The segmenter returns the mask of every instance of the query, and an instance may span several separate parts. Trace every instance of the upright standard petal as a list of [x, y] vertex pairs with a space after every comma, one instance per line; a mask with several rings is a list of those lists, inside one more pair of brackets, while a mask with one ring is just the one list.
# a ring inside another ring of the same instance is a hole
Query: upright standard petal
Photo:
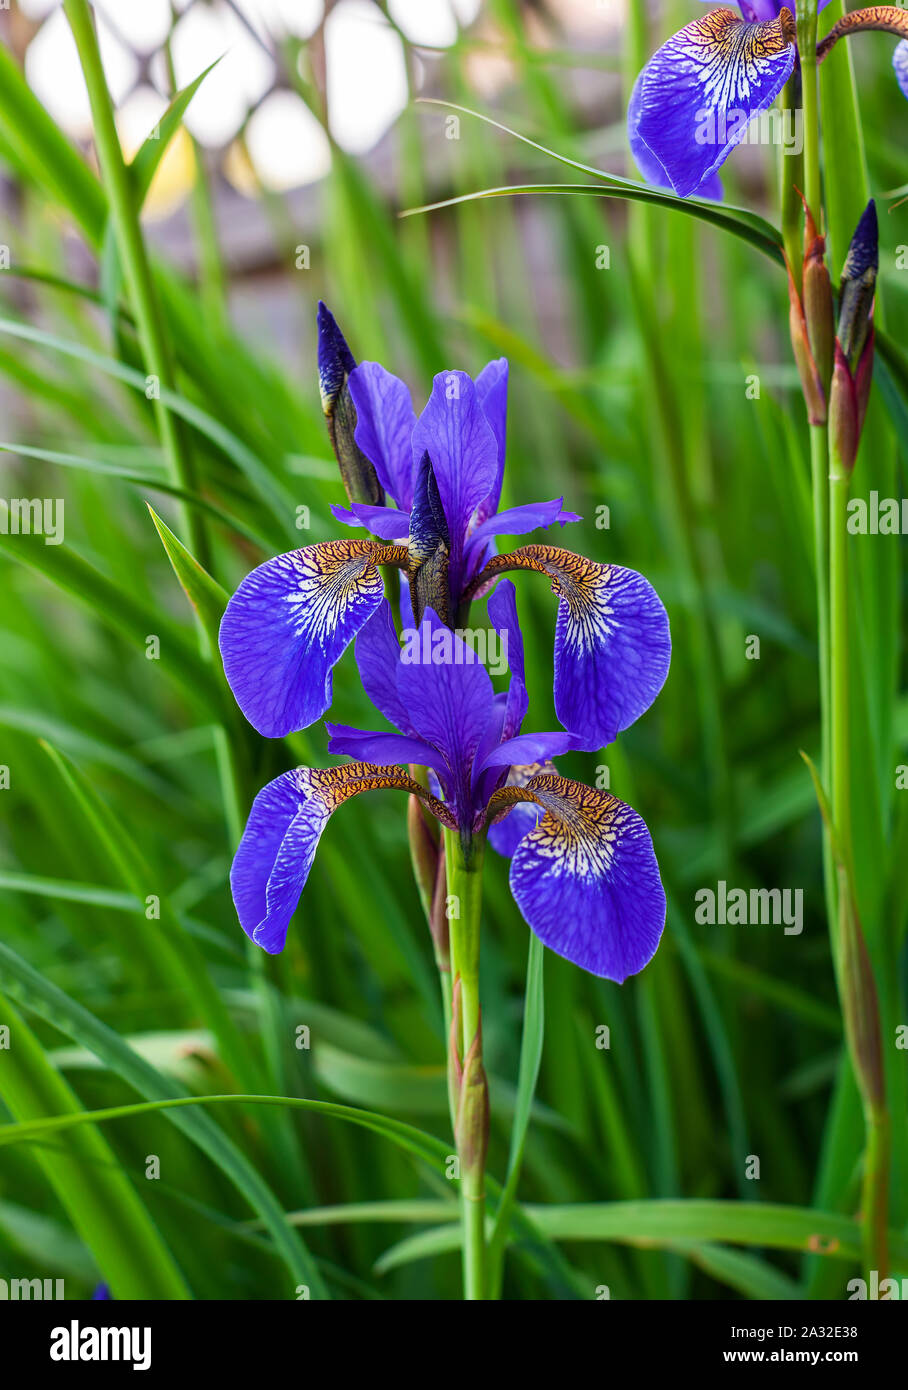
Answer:
[[453, 824], [446, 808], [397, 767], [354, 763], [324, 770], [299, 768], [286, 772], [265, 787], [256, 797], [230, 872], [231, 888], [241, 927], [253, 941], [272, 954], [282, 951], [290, 922], [312, 866], [320, 837], [333, 810], [352, 796], [369, 790], [398, 789], [418, 795], [445, 824]]
[[356, 412], [355, 442], [373, 465], [384, 489], [394, 500], [399, 508], [406, 511], [411, 506], [413, 489], [413, 465], [411, 439], [416, 420], [409, 391], [405, 383], [377, 363], [363, 362], [352, 371], [349, 380], [349, 389]]
[[506, 432], [509, 365], [506, 357], [489, 362], [476, 379], [476, 393], [484, 414], [495, 435], [498, 453], [495, 479], [490, 494], [479, 504], [476, 521], [480, 523], [496, 512], [500, 500], [506, 456]]
[[545, 502], [521, 504], [496, 513], [474, 527], [469, 536], [468, 547], [470, 552], [485, 545], [488, 540], [497, 535], [520, 535], [556, 524], [563, 525], [581, 520], [580, 515], [563, 509], [563, 497]]
[[642, 72], [637, 101], [635, 132], [665, 172], [676, 194], [685, 197], [697, 192], [743, 138], [752, 119], [772, 105], [793, 70], [796, 52], [794, 19], [790, 10], [784, 7], [776, 19], [750, 24], [729, 8], [715, 9], [684, 27], [658, 50]]
[[469, 825], [471, 820], [471, 768], [489, 721], [494, 715], [494, 694], [490, 677], [472, 649], [453, 632], [442, 624], [434, 610], [428, 609], [419, 627], [407, 633], [397, 675], [399, 695], [408, 713], [414, 732], [442, 754], [447, 764], [446, 793], [456, 806], [461, 824]]
[[319, 543], [266, 561], [244, 579], [229, 602], [220, 627], [219, 643], [227, 680], [245, 716], [264, 737], [280, 737], [308, 726], [324, 714], [331, 704], [333, 665], [381, 602], [383, 588], [378, 563], [404, 564], [407, 551], [357, 539]]
[[384, 598], [376, 611], [361, 630], [356, 640], [355, 657], [363, 687], [371, 703], [403, 734], [410, 735], [414, 732], [409, 715], [398, 691], [397, 674], [401, 651], [390, 605]]
[[598, 563], [557, 547], [530, 545], [505, 555], [493, 557], [475, 583], [481, 583], [506, 570], [529, 569], [548, 574], [559, 600], [555, 639], [555, 710], [564, 727], [578, 736], [577, 747], [593, 751], [608, 744], [647, 710], [661, 690], [669, 670], [671, 646], [668, 616], [652, 585], [639, 573], [622, 567]]
[[496, 793], [490, 803], [489, 812], [523, 800], [535, 801], [545, 811], [540, 821], [518, 844], [511, 861], [510, 882], [513, 895], [528, 925], [549, 948], [592, 974], [621, 982], [645, 966], [657, 949], [665, 921], [666, 901], [651, 838], [644, 822], [633, 809], [609, 794], [557, 776], [545, 774], [532, 778], [525, 787], [507, 787]]
[[450, 585], [452, 593], [458, 593], [467, 531], [476, 511], [495, 486], [498, 463], [498, 442], [480, 404], [474, 383], [465, 372], [447, 371], [435, 377], [431, 396], [416, 425], [413, 435], [413, 460], [415, 468], [420, 469], [425, 453], [429, 457], [450, 533]]
[[510, 677], [507, 693], [495, 695], [494, 717], [489, 720], [474, 759], [472, 782], [474, 795], [483, 806], [494, 790], [507, 779], [506, 763], [488, 764], [489, 755], [504, 742], [513, 740], [519, 733], [528, 708], [529, 699], [526, 687], [523, 641], [518, 620], [514, 585], [509, 579], [497, 584], [488, 600], [488, 618], [499, 642], [499, 653], [504, 659]]

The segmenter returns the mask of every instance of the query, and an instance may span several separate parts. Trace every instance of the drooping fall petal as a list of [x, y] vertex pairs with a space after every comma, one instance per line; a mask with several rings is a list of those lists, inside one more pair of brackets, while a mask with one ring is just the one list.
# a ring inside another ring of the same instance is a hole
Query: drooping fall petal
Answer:
[[638, 572], [618, 566], [598, 563], [565, 550], [543, 545], [529, 545], [508, 554], [493, 557], [476, 583], [508, 570], [529, 569], [549, 575], [559, 600], [555, 640], [555, 710], [563, 727], [579, 736], [578, 748], [597, 749], [608, 744], [647, 710], [663, 686], [670, 664], [671, 645], [668, 616], [652, 585]]
[[641, 73], [632, 103], [631, 143], [643, 171], [648, 178], [660, 167], [676, 193], [684, 198], [698, 192], [743, 138], [751, 121], [773, 104], [792, 72], [796, 55], [794, 18], [786, 7], [774, 18], [751, 24], [730, 8], [713, 9], [684, 27], [656, 52]]
[[220, 627], [219, 643], [226, 676], [239, 706], [250, 723], [265, 737], [279, 737], [305, 728], [323, 715], [331, 703], [333, 665], [381, 602], [384, 589], [378, 563], [402, 563], [407, 553], [367, 541], [341, 540], [316, 544], [275, 557], [258, 567], [244, 579], [228, 603]]
[[231, 869], [231, 888], [240, 923], [249, 938], [273, 955], [284, 948], [287, 930], [308, 877], [322, 832], [334, 810], [351, 797], [370, 790], [398, 789], [420, 796], [444, 823], [451, 823], [448, 810], [398, 767], [353, 762], [345, 766], [321, 770], [301, 767], [285, 773], [270, 783], [257, 795]]
[[550, 949], [591, 973], [620, 982], [645, 967], [657, 949], [666, 918], [666, 900], [649, 831], [638, 813], [612, 795], [548, 773], [531, 778], [524, 787], [510, 786], [496, 792], [489, 804], [489, 814], [520, 801], [533, 801], [544, 809], [541, 820], [518, 843], [511, 862], [510, 883], [513, 895], [529, 926]]

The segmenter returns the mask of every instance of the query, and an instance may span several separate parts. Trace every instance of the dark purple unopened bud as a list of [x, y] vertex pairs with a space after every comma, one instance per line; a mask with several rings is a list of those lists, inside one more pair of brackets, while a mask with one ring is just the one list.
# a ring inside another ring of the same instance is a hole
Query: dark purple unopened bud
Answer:
[[421, 462], [410, 515], [408, 576], [414, 621], [419, 625], [427, 607], [433, 608], [443, 623], [450, 625], [450, 601], [448, 575], [450, 540], [447, 521], [429, 455], [425, 453]]
[[349, 376], [356, 366], [356, 362], [331, 312], [319, 301], [317, 317], [318, 331], [318, 367], [320, 396], [331, 442], [349, 501], [378, 506], [384, 505], [384, 494], [374, 467], [355, 441], [356, 412], [348, 386]]
[[878, 268], [878, 226], [875, 202], [870, 200], [859, 222], [851, 243], [843, 271], [839, 294], [839, 313], [837, 337], [852, 373], [856, 372], [870, 329]]
[[873, 313], [875, 286], [878, 268], [878, 229], [875, 205], [872, 199], [863, 213], [851, 243], [842, 276], [839, 299], [839, 314], [829, 412], [830, 433], [833, 450], [849, 472], [854, 466], [867, 408], [872, 376], [874, 346]]

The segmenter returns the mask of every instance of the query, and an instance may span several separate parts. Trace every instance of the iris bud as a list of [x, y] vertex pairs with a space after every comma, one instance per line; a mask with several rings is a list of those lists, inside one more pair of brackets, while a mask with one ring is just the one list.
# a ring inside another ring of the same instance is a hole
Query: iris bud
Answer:
[[818, 233], [809, 209], [805, 207], [806, 222], [805, 251], [802, 276], [804, 314], [810, 346], [818, 377], [824, 393], [828, 394], [833, 368], [835, 331], [833, 298], [830, 278], [825, 259], [825, 238]]
[[426, 452], [421, 462], [410, 515], [408, 579], [414, 620], [418, 627], [427, 607], [432, 607], [442, 622], [450, 626], [450, 600], [448, 578], [450, 543], [448, 526], [429, 456]]
[[875, 203], [870, 200], [859, 222], [851, 243], [843, 271], [839, 295], [839, 315], [837, 336], [850, 369], [854, 374], [862, 355], [870, 330], [878, 266], [878, 227]]
[[378, 506], [384, 505], [384, 494], [375, 469], [355, 441], [356, 412], [348, 386], [349, 376], [356, 366], [356, 362], [333, 316], [320, 300], [318, 307], [318, 368], [320, 396], [330, 439], [349, 501]]
[[839, 314], [830, 402], [830, 429], [833, 448], [845, 469], [850, 472], [854, 466], [866, 412], [871, 382], [874, 350], [873, 305], [878, 263], [878, 230], [875, 204], [871, 199], [861, 217], [846, 258], [839, 294]]
[[796, 285], [792, 268], [788, 263], [791, 342], [811, 425], [824, 425], [827, 419], [827, 404], [833, 365], [835, 335], [833, 298], [830, 279], [825, 262], [825, 238], [818, 233], [810, 208], [803, 198], [805, 215], [804, 254], [801, 276], [801, 293]]
[[488, 1145], [489, 1131], [489, 1097], [487, 1080], [482, 1060], [481, 1022], [463, 1063], [459, 1086], [459, 1093], [455, 1129], [455, 1136], [462, 1169], [461, 1176], [471, 1197], [478, 1198], [482, 1193], [473, 1190], [472, 1177], [483, 1174]]

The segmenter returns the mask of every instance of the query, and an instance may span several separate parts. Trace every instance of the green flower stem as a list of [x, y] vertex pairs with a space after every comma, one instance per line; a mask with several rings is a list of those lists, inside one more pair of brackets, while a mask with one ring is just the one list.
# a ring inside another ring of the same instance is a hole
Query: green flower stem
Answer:
[[[829, 786], [831, 729], [829, 581], [829, 472], [827, 427], [811, 425], [809, 429], [812, 490], [820, 684], [821, 740], [820, 774], [824, 787]], [[818, 70], [816, 57], [817, 17], [817, 0], [797, 4], [797, 33], [801, 72], [801, 90], [803, 133], [803, 194], [820, 232], [824, 223], [820, 166], [820, 128]], [[834, 958], [836, 954], [837, 921], [835, 873], [828, 830], [824, 826], [823, 845], [824, 887], [830, 935]], [[800, 286], [801, 263], [792, 263], [792, 270]]]
[[829, 462], [829, 559], [830, 683], [831, 799], [832, 817], [838, 839], [842, 861], [853, 881], [851, 810], [849, 651], [849, 594], [847, 532], [846, 526], [850, 476], [832, 450]]
[[839, 990], [854, 1071], [863, 1100], [866, 1131], [862, 1199], [862, 1244], [866, 1274], [875, 1270], [880, 1278], [886, 1277], [888, 1266], [888, 1218], [891, 1133], [886, 1101], [882, 1043], [877, 994], [854, 897], [851, 773], [849, 586], [847, 513], [851, 474], [831, 448], [829, 472], [830, 574], [830, 730], [832, 759], [831, 808], [840, 872], [836, 960]]
[[876, 1269], [880, 1280], [888, 1276], [889, 1268], [888, 1216], [889, 1204], [889, 1175], [891, 1163], [891, 1130], [889, 1116], [885, 1106], [872, 1106], [866, 1116], [866, 1141], [862, 1197], [862, 1241], [865, 1269], [869, 1272]]
[[797, 36], [802, 78], [802, 101], [804, 140], [804, 195], [820, 229], [822, 198], [819, 146], [819, 103], [818, 70], [816, 55], [817, 17], [817, 0], [797, 1]]
[[[828, 788], [830, 769], [830, 630], [829, 607], [829, 510], [828, 447], [826, 426], [809, 426], [814, 531], [814, 547], [820, 681], [819, 685], [821, 737], [820, 752], [820, 777], [824, 787]], [[831, 941], [835, 949], [836, 900], [835, 873], [828, 831], [824, 825], [823, 857], [825, 898]]]
[[486, 1293], [485, 1154], [487, 1135], [487, 1098], [483, 1109], [484, 1074], [482, 1067], [479, 990], [480, 934], [484, 837], [473, 837], [465, 844], [459, 832], [445, 829], [444, 835], [451, 946], [452, 973], [459, 996], [451, 1042], [463, 1067], [456, 1130], [460, 1173], [463, 1231], [463, 1266], [464, 1298], [471, 1301], [484, 1299]]
[[[797, 189], [803, 189], [804, 173], [804, 158], [803, 149], [798, 155], [790, 154], [783, 148], [779, 156], [780, 180], [781, 227], [786, 255], [800, 293], [803, 231], [803, 209]], [[783, 90], [779, 102], [782, 113], [793, 112], [796, 120], [801, 113], [801, 95], [800, 76], [793, 75]]]

